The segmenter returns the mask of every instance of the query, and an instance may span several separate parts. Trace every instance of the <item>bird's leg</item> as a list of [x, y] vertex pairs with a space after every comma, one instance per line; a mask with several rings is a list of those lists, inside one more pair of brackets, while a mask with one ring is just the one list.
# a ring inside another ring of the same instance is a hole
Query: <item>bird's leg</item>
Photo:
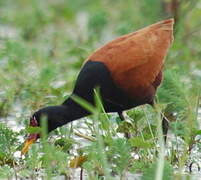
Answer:
[[169, 121], [162, 112], [161, 114], [162, 120], [162, 127], [164, 139], [165, 144], [166, 143], [168, 130], [169, 128]]
[[[118, 112], [119, 118], [120, 116], [121, 121], [125, 121], [125, 118], [122, 111]], [[127, 139], [131, 138], [131, 134], [129, 132], [125, 132], [124, 134]]]
[[[162, 128], [164, 140], [165, 144], [166, 143], [168, 130], [169, 128], [169, 121], [162, 112], [161, 114], [162, 122]], [[153, 102], [149, 104], [152, 106], [155, 110], [155, 103]]]
[[120, 116], [121, 121], [125, 121], [125, 118], [122, 111], [120, 112], [118, 112], [119, 118]]

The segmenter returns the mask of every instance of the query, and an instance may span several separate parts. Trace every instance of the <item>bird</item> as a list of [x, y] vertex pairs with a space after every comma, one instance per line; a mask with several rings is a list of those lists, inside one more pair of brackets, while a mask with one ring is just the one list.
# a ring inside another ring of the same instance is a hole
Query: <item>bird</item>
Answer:
[[[174, 18], [163, 20], [131, 33], [119, 37], [107, 43], [93, 52], [84, 62], [82, 67], [79, 73], [72, 93], [62, 104], [55, 106], [50, 106], [40, 109], [33, 114], [30, 119], [30, 127], [41, 127], [43, 116], [46, 116], [48, 133], [68, 123], [86, 116], [90, 115], [91, 113], [77, 102], [73, 97], [74, 95], [81, 98], [95, 107], [94, 92], [94, 88], [99, 87], [100, 94], [103, 106], [106, 113], [114, 112], [118, 113], [121, 120], [124, 120], [123, 112], [141, 105], [148, 104], [154, 107], [155, 101], [154, 101], [156, 92], [163, 79], [163, 69], [166, 55], [173, 41], [173, 32]], [[40, 133], [33, 133], [28, 135], [28, 137], [21, 152], [24, 154], [28, 151], [30, 145], [36, 141], [40, 137]], [[163, 131], [164, 135], [167, 135], [168, 122], [163, 118], [162, 123]]]

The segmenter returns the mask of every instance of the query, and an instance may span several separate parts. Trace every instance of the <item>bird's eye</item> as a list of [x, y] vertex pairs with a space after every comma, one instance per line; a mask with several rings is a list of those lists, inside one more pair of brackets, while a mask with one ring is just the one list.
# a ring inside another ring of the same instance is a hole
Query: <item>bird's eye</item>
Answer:
[[35, 117], [36, 116], [33, 116], [30, 121], [30, 126], [34, 127], [38, 126], [38, 123]]

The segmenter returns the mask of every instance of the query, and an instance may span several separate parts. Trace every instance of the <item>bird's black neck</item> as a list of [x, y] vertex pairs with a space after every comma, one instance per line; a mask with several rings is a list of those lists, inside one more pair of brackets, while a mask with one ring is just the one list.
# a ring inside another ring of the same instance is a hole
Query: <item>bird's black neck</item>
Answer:
[[77, 119], [79, 119], [86, 116], [90, 114], [87, 110], [86, 110], [80, 105], [73, 100], [72, 99], [70, 96], [69, 98], [61, 105], [65, 107], [67, 112], [66, 114], [66, 118], [67, 122], [66, 123], [73, 121]]
[[[35, 113], [34, 114], [33, 116], [35, 116], [37, 120], [38, 119], [42, 120], [42, 115], [47, 116], [48, 124], [48, 130], [49, 132], [53, 130], [77, 119], [79, 119], [90, 114], [89, 112], [85, 110], [85, 109], [75, 102], [70, 98], [68, 98], [62, 105], [56, 106], [51, 106], [44, 108], [41, 109]], [[39, 122], [39, 126], [41, 124], [40, 120]]]

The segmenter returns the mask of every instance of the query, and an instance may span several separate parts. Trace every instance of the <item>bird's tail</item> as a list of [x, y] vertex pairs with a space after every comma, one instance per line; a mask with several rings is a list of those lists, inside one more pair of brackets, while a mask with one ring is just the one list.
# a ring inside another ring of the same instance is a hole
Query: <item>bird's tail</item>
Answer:
[[165, 37], [165, 38], [170, 40], [170, 43], [172, 43], [174, 39], [173, 34], [173, 30], [174, 20], [172, 17], [171, 19], [163, 20], [156, 23], [148, 26], [142, 29], [138, 30], [136, 34], [137, 34], [137, 33], [142, 35], [143, 34], [149, 34], [151, 32], [157, 32], [158, 35], [157, 36], [161, 37]]
[[154, 27], [159, 29], [162, 30], [172, 31], [173, 30], [174, 20], [173, 18], [165, 20], [164, 20], [152, 25], [153, 27], [156, 26]]

